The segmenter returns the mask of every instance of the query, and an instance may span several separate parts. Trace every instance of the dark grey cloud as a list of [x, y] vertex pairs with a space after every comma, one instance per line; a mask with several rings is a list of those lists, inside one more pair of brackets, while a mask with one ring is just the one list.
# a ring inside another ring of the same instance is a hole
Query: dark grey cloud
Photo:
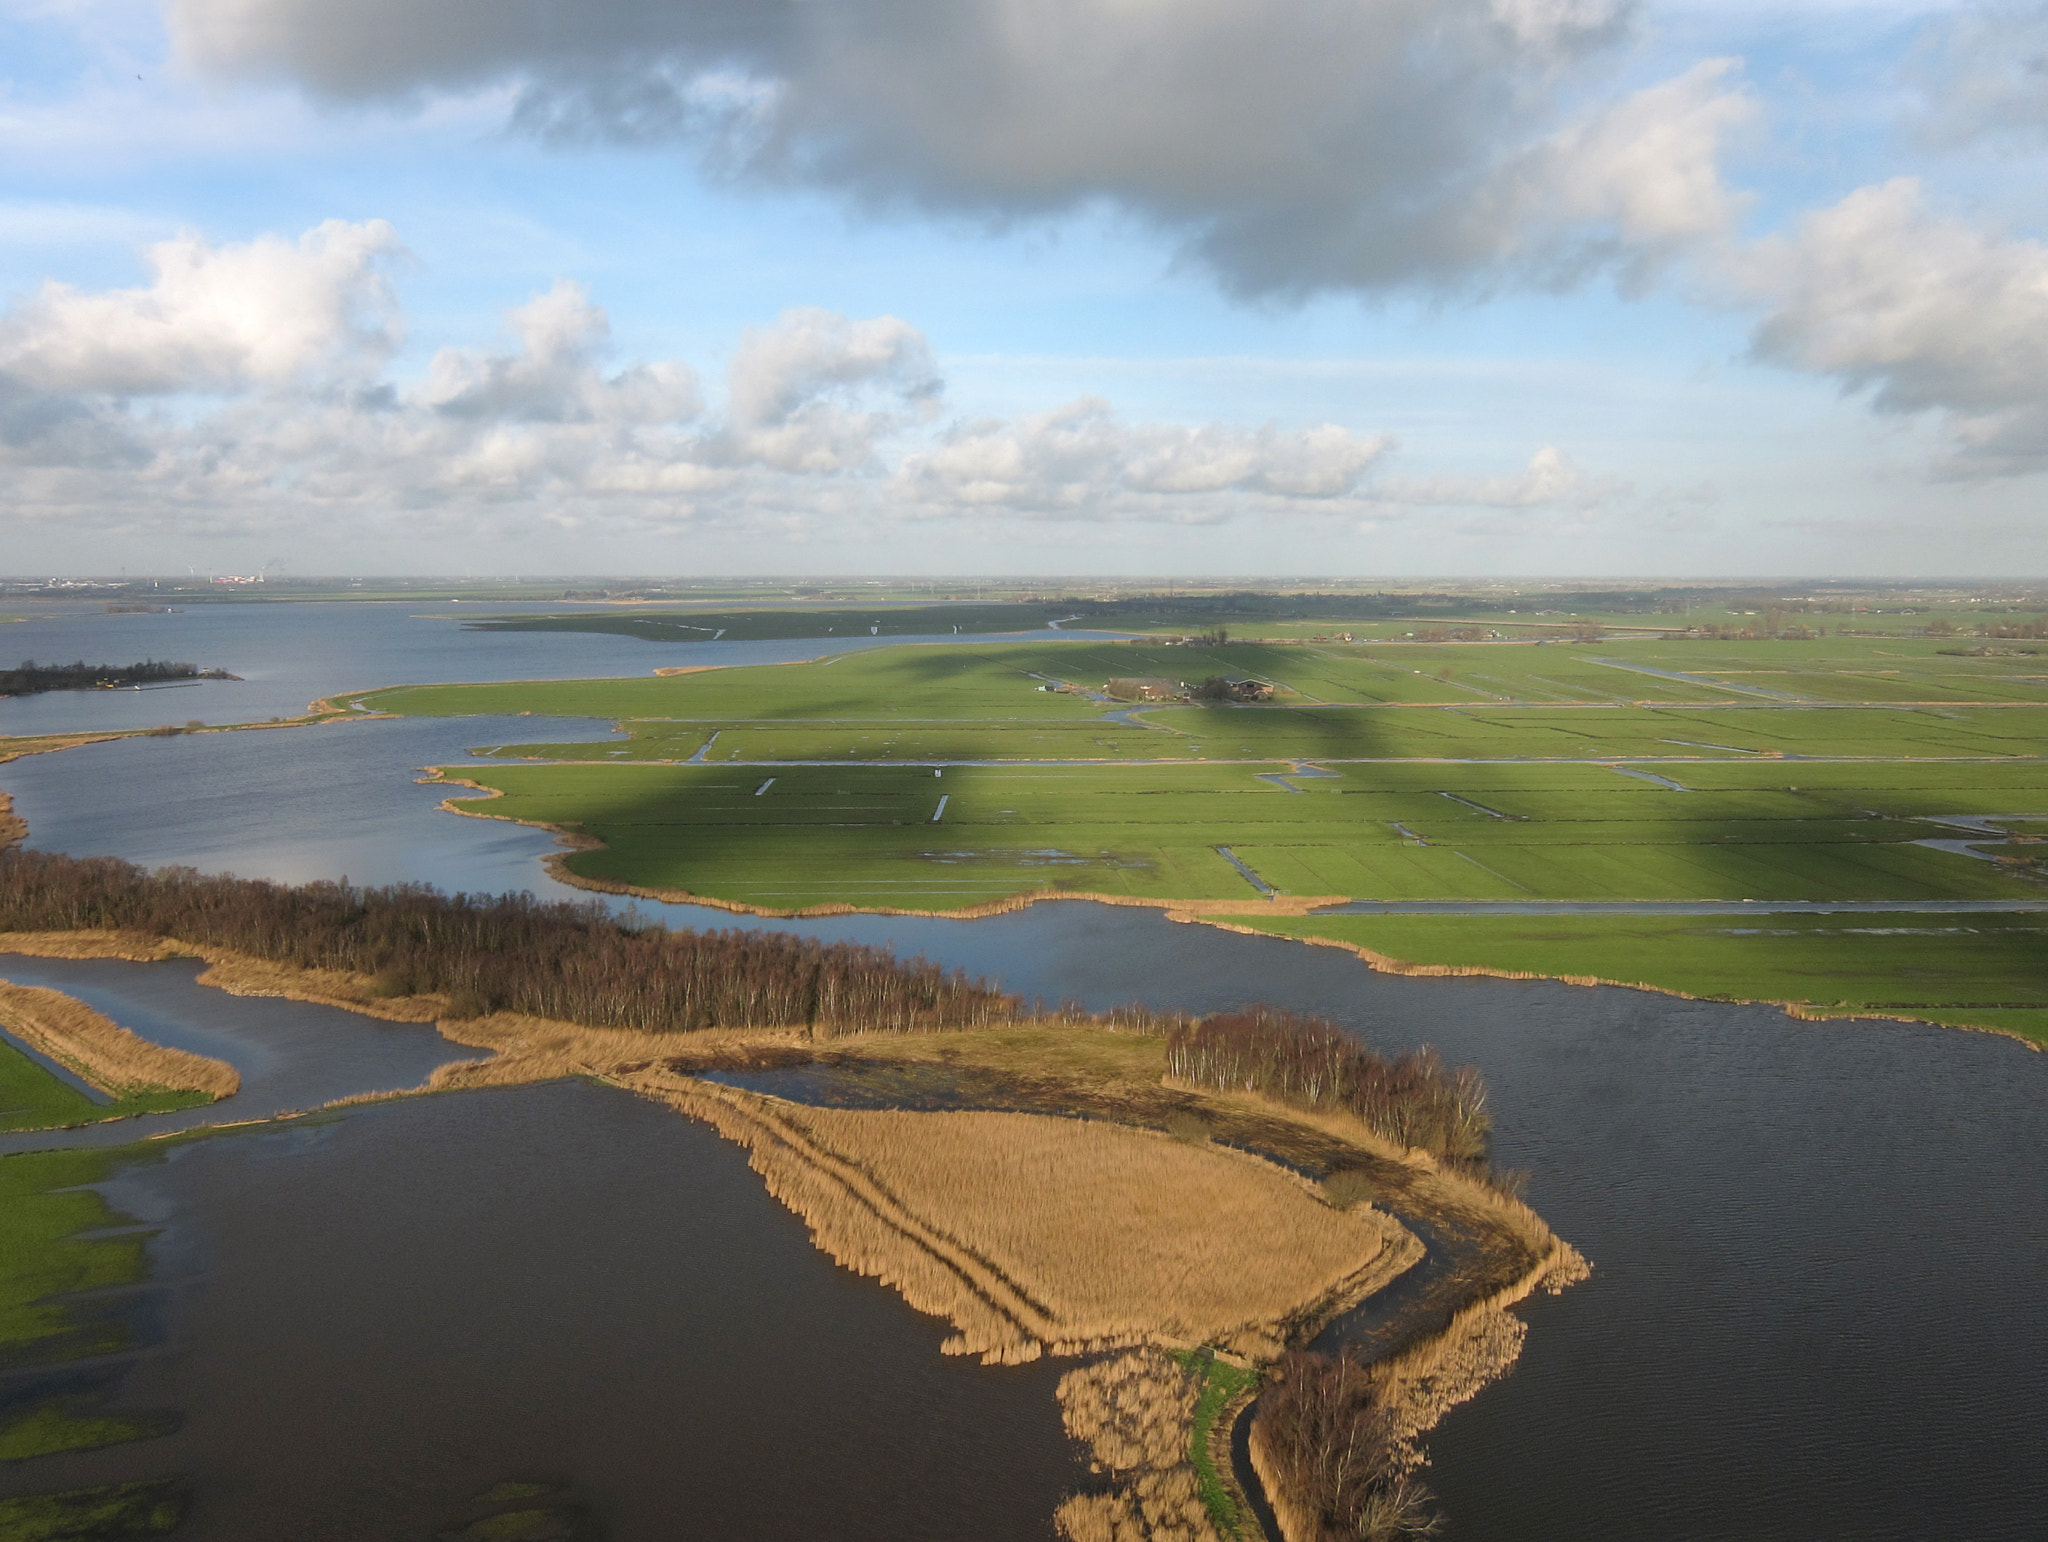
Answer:
[[[1009, 220], [1106, 203], [1153, 223], [1234, 292], [1277, 295], [1415, 284], [1445, 288], [1514, 279], [1564, 283], [1726, 224], [1731, 205], [1710, 173], [1721, 134], [1740, 114], [1718, 72], [1569, 117], [1558, 106], [1626, 35], [1635, 0], [803, 0], [522, 0], [167, 0], [182, 56], [202, 71], [286, 79], [333, 101], [406, 100], [512, 82], [522, 92], [514, 121], [541, 136], [682, 143], [734, 177], [834, 189], [861, 206]], [[1699, 183], [1704, 166], [1713, 185], [1677, 220], [1644, 212]]]

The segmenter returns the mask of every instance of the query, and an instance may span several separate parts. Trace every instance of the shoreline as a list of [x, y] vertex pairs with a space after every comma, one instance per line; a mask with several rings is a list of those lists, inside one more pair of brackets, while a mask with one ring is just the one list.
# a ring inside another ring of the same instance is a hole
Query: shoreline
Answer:
[[[1127, 1330], [1061, 1335], [1030, 1275], [1011, 1281], [970, 1226], [964, 1232], [924, 1215], [886, 1177], [865, 1177], [871, 1160], [789, 1134], [832, 1113], [700, 1080], [690, 1072], [796, 1055], [805, 1061], [951, 1065], [964, 1045], [971, 1059], [977, 1033], [816, 1035], [806, 1028], [650, 1032], [589, 1027], [503, 1013], [457, 1022], [436, 995], [373, 999], [370, 980], [278, 964], [226, 950], [129, 932], [0, 933], [0, 951], [50, 957], [197, 958], [207, 963], [198, 982], [237, 995], [291, 999], [434, 1029], [452, 1044], [491, 1051], [489, 1059], [446, 1061], [418, 1087], [350, 1094], [312, 1108], [243, 1120], [230, 1118], [143, 1139], [169, 1139], [296, 1118], [354, 1104], [584, 1076], [667, 1104], [747, 1149], [773, 1197], [805, 1221], [817, 1246], [837, 1262], [889, 1286], [921, 1312], [983, 1319], [983, 1332], [948, 1347], [1009, 1364], [1048, 1352], [1092, 1363], [1125, 1348], [1196, 1349], [1211, 1333], [1177, 1333], [1146, 1317], [1160, 1302], [1147, 1295]], [[1558, 1289], [1584, 1274], [1584, 1262], [1526, 1205], [1417, 1151], [1400, 1149], [1350, 1116], [1298, 1109], [1255, 1094], [1210, 1092], [1159, 1082], [1110, 1082], [1092, 1091], [1055, 1076], [1036, 1089], [1047, 1105], [1039, 1112], [895, 1112], [897, 1120], [1019, 1120], [1064, 1137], [1129, 1140], [1167, 1160], [1226, 1164], [1295, 1193], [1321, 1215], [1315, 1182], [1260, 1151], [1264, 1148], [1317, 1152], [1324, 1166], [1370, 1164], [1384, 1181], [1380, 1213], [1395, 1230], [1373, 1255], [1295, 1303], [1239, 1347], [1252, 1364], [1269, 1364], [1283, 1347], [1310, 1342], [1330, 1321], [1419, 1264], [1422, 1248], [1401, 1216], [1412, 1210], [1460, 1219], [1479, 1247], [1476, 1267], [1446, 1273], [1438, 1292], [1449, 1321], [1383, 1359], [1400, 1383], [1404, 1437], [1415, 1442], [1447, 1411], [1511, 1366], [1527, 1330], [1505, 1309], [1547, 1283]], [[1169, 1103], [1200, 1105], [1216, 1124], [1215, 1146], [1190, 1147], [1154, 1127]], [[1221, 1482], [1237, 1485], [1228, 1458], [1234, 1427], [1259, 1392], [1256, 1382], [1209, 1427], [1208, 1454]], [[830, 1186], [853, 1196], [852, 1213], [875, 1212], [892, 1241], [877, 1255], [869, 1242], [844, 1240], [847, 1199], [818, 1195], [817, 1175], [830, 1172]], [[957, 1281], [936, 1297], [913, 1278], [939, 1263]], [[784, 1161], [763, 1162], [761, 1133], [733, 1127], [760, 1124]], [[1257, 1524], [1251, 1500], [1237, 1493], [1240, 1516]], [[1070, 1096], [1081, 1118], [1057, 1117]], [[1224, 1226], [1220, 1246], [1239, 1245], [1235, 1231]]]
[[[711, 909], [766, 919], [808, 920], [850, 915], [878, 915], [966, 922], [1013, 913], [1040, 903], [1067, 900], [1161, 910], [1169, 921], [1210, 926], [1240, 934], [1335, 948], [1351, 953], [1376, 972], [1408, 977], [1549, 980], [1575, 986], [1639, 990], [1681, 999], [1731, 1005], [1776, 1007], [1797, 1021], [1820, 1022], [1872, 1019], [1991, 1034], [2015, 1040], [2036, 1052], [2048, 1052], [2048, 1046], [2018, 1030], [1985, 1024], [1947, 1023], [1895, 1010], [1822, 1008], [1812, 1003], [1769, 997], [1706, 996], [1651, 982], [1591, 975], [1504, 969], [1481, 965], [1444, 965], [1405, 960], [1341, 939], [1272, 933], [1222, 920], [1259, 911], [1275, 917], [1306, 918], [1315, 908], [1352, 902], [1356, 896], [1274, 896], [1244, 900], [1160, 899], [1077, 890], [1039, 891], [947, 910], [830, 903], [793, 909], [778, 909], [679, 890], [580, 875], [567, 865], [577, 853], [608, 849], [603, 839], [543, 821], [524, 819], [476, 807], [506, 796], [501, 790], [432, 767], [420, 784], [468, 788], [482, 796], [442, 799], [437, 809], [473, 818], [497, 820], [549, 832], [561, 848], [540, 858], [549, 874], [566, 885], [587, 891]], [[4, 794], [0, 794], [0, 816], [5, 813]]]

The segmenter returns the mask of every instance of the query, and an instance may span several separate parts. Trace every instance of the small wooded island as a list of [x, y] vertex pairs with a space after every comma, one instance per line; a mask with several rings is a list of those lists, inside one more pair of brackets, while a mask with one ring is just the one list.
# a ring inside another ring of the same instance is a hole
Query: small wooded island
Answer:
[[126, 665], [74, 663], [41, 665], [30, 659], [11, 669], [0, 669], [0, 697], [58, 691], [129, 688], [194, 682], [200, 680], [237, 680], [241, 678], [222, 669], [202, 669], [191, 663], [148, 660]]
[[[1286, 1542], [1407, 1536], [1428, 1527], [1419, 1436], [1513, 1361], [1525, 1330], [1509, 1304], [1584, 1276], [1585, 1265], [1488, 1166], [1484, 1091], [1474, 1071], [1446, 1069], [1429, 1051], [1382, 1057], [1329, 1023], [1256, 1007], [1200, 1018], [1130, 1007], [1100, 1013], [1027, 1001], [920, 959], [772, 933], [677, 931], [622, 923], [597, 906], [319, 883], [298, 887], [20, 850], [0, 854], [0, 950], [49, 956], [208, 959], [204, 983], [242, 994], [280, 995], [418, 1023], [494, 1056], [444, 1065], [421, 1091], [590, 1076], [677, 1108], [746, 1148], [773, 1195], [806, 1221], [817, 1247], [954, 1327], [945, 1350], [1008, 1364], [1049, 1355], [1089, 1357], [1058, 1384], [1063, 1417], [1101, 1481], [1064, 1501], [1056, 1520], [1071, 1542], [1256, 1537], [1262, 1523], [1232, 1461], [1232, 1433], [1248, 1418], [1250, 1462]], [[41, 990], [3, 1003], [40, 1051], [103, 1083], [143, 1077], [147, 1046]], [[1320, 1352], [1326, 1329], [1400, 1277], [1400, 1303], [1376, 1314], [1369, 1351]], [[208, 1062], [147, 1071], [199, 1094], [233, 1092], [232, 1072]]]

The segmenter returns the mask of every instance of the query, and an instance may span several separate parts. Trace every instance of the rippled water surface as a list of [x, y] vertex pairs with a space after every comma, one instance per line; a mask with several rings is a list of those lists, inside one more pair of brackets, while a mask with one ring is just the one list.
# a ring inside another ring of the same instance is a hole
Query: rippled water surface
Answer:
[[658, 1105], [609, 1089], [570, 1083], [369, 1105], [314, 1124], [216, 1136], [127, 1171], [106, 1188], [126, 1213], [171, 1224], [156, 1250], [164, 1338], [136, 1362], [122, 1394], [126, 1406], [180, 1410], [184, 1426], [165, 1440], [38, 1462], [40, 1487], [124, 1479], [140, 1471], [190, 1473], [196, 1500], [177, 1537], [195, 1542], [430, 1542], [474, 1497], [507, 1480], [560, 1485], [619, 1542], [784, 1542], [830, 1538], [884, 1542], [1043, 1542], [1060, 1495], [1085, 1479], [1061, 1433], [1051, 1364], [995, 1370], [938, 1353], [945, 1329], [815, 1251], [798, 1220], [765, 1196], [742, 1151]]
[[418, 1087], [441, 1064], [479, 1057], [479, 1052], [449, 1042], [428, 1025], [394, 1023], [334, 1008], [265, 997], [238, 997], [194, 982], [204, 963], [182, 960], [143, 964], [125, 961], [45, 959], [0, 952], [0, 980], [63, 991], [149, 1040], [231, 1063], [241, 1075], [241, 1087], [231, 1100], [213, 1105], [84, 1126], [58, 1135], [33, 1132], [0, 1133], [0, 1152], [64, 1145], [110, 1145], [220, 1121], [263, 1118], [361, 1094]]
[[[101, 602], [8, 602], [22, 620], [0, 624], [0, 648], [8, 660], [123, 665], [151, 658], [225, 670], [241, 678], [109, 691], [53, 692], [0, 700], [0, 736], [207, 723], [243, 723], [299, 715], [316, 698], [392, 684], [642, 675], [667, 666], [781, 662], [930, 639], [865, 637], [673, 644], [599, 633], [470, 632], [461, 625], [488, 615], [561, 614], [580, 608], [559, 603], [363, 602], [192, 605], [166, 614], [108, 614]], [[1023, 635], [1043, 641], [1055, 634], [1041, 631]], [[1083, 638], [1120, 634], [1066, 633]]]
[[[1209, 1009], [1256, 999], [1332, 1015], [1389, 1048], [1427, 1041], [1487, 1073], [1503, 1162], [1532, 1170], [1531, 1201], [1596, 1264], [1592, 1282], [1523, 1309], [1533, 1327], [1522, 1364], [1436, 1432], [1433, 1475], [1458, 1542], [1637, 1542], [1653, 1539], [2033, 1539], [2048, 1505], [2038, 1414], [2048, 1403], [2048, 1249], [2048, 1058], [2007, 1039], [1891, 1022], [1800, 1023], [1776, 1011], [1542, 982], [1376, 976], [1345, 952], [1170, 923], [1155, 912], [1066, 901], [977, 922], [858, 916], [772, 924], [813, 935], [889, 943], [1048, 997]], [[275, 1217], [342, 1216], [341, 1244], [376, 1254], [378, 1216], [389, 1205], [415, 1250], [461, 1218], [441, 1202], [549, 1182], [565, 1142], [559, 1204], [537, 1205], [518, 1225], [537, 1260], [577, 1251], [611, 1217], [647, 1252], [610, 1253], [623, 1292], [647, 1291], [702, 1224], [661, 1196], [725, 1171], [759, 1203], [705, 1242], [746, 1290], [779, 1289], [782, 1276], [837, 1282], [807, 1300], [802, 1356], [860, 1353], [872, 1318], [909, 1322], [900, 1350], [843, 1379], [804, 1441], [720, 1445], [724, 1466], [664, 1479], [658, 1442], [627, 1437], [603, 1482], [692, 1492], [742, 1518], [737, 1492], [759, 1495], [770, 1529], [625, 1527], [628, 1536], [853, 1535], [815, 1522], [854, 1426], [891, 1427], [931, 1375], [958, 1387], [1027, 1385], [935, 1356], [936, 1335], [879, 1288], [831, 1269], [745, 1173], [739, 1155], [663, 1111], [590, 1090], [445, 1099], [350, 1116], [299, 1171], [329, 1177], [267, 1190]], [[297, 879], [335, 873], [570, 894], [540, 872], [546, 834], [440, 813], [414, 768], [499, 739], [480, 718], [455, 724], [383, 724], [108, 745], [0, 766], [38, 845]], [[418, 1272], [416, 1291], [372, 1295], [406, 1345], [413, 1311], [450, 1337], [440, 1374], [493, 1391], [485, 1421], [569, 1430], [581, 1409], [610, 1430], [607, 1383], [576, 1365], [621, 1366], [645, 1316], [535, 1312], [574, 1349], [529, 1353], [491, 1293], [526, 1289], [509, 1249]], [[929, 1536], [1044, 1535], [1057, 1461], [1020, 1435], [1017, 1489], [1003, 1488], [1009, 1414], [960, 1390], [945, 1434], [987, 1454]], [[261, 1280], [263, 1209], [221, 1207], [242, 1177], [179, 1187], [178, 1173], [264, 1171], [221, 1140], [165, 1167], [161, 1202], [194, 1217], [218, 1252]], [[690, 1384], [706, 1402], [755, 1396], [711, 1284], [674, 1295], [661, 1330], [726, 1376]], [[439, 1121], [459, 1109], [548, 1108], [522, 1131], [547, 1159], [464, 1166]], [[267, 1408], [300, 1383], [287, 1359], [234, 1360], [237, 1394]], [[444, 1407], [430, 1375], [391, 1395], [435, 1462]], [[926, 1436], [859, 1448], [915, 1489]], [[354, 1193], [346, 1173], [373, 1154], [424, 1192], [414, 1201], [380, 1178]], [[606, 1147], [610, 1107], [665, 1131]], [[224, 1315], [183, 1361], [200, 1377], [230, 1333]], [[679, 924], [736, 924], [722, 912], [643, 905]], [[367, 1429], [363, 1473], [384, 1468], [385, 1435]], [[1051, 1375], [1033, 1371], [1032, 1406], [1049, 1419]], [[193, 1302], [252, 1300], [205, 1283]]]

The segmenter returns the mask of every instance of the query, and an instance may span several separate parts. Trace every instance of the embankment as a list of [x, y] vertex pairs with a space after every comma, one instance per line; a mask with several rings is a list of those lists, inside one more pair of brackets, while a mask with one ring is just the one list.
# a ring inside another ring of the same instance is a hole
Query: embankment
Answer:
[[159, 1089], [203, 1093], [219, 1100], [233, 1095], [241, 1085], [237, 1071], [223, 1061], [151, 1043], [62, 992], [0, 981], [0, 1027], [30, 1047], [71, 1069], [93, 1086], [117, 1100]]

